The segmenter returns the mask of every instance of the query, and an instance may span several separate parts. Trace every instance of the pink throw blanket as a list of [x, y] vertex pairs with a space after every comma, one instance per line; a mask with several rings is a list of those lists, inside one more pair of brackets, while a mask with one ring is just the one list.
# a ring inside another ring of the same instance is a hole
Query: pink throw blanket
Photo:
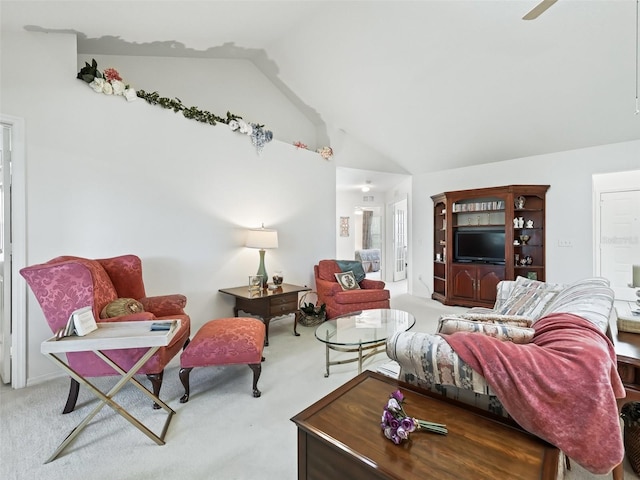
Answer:
[[534, 324], [535, 334], [531, 344], [519, 345], [476, 333], [458, 332], [443, 337], [460, 357], [486, 379], [507, 411], [521, 427], [554, 445], [593, 474], [606, 474], [623, 460], [624, 452], [616, 399], [625, 397], [625, 391], [617, 371], [615, 351], [609, 339], [588, 321], [575, 315], [563, 313], [550, 315], [539, 320]]

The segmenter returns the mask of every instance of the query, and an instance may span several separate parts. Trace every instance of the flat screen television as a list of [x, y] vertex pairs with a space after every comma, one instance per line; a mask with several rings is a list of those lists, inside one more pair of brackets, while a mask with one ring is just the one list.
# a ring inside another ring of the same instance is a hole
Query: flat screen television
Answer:
[[505, 260], [505, 232], [500, 230], [478, 229], [472, 230], [456, 230], [454, 238], [454, 261], [459, 262], [468, 262], [487, 263], [504, 264]]

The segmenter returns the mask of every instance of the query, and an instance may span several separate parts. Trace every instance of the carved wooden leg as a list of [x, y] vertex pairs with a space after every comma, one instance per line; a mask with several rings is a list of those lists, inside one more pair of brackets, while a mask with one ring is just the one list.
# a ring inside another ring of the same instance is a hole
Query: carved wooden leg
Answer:
[[272, 317], [267, 317], [264, 319], [265, 329], [265, 339], [264, 344], [265, 346], [269, 346], [269, 326], [271, 318]]
[[181, 368], [179, 372], [179, 376], [182, 384], [183, 384], [185, 391], [184, 395], [180, 398], [180, 403], [184, 403], [188, 402], [189, 398], [190, 391], [189, 382], [189, 377], [191, 370], [194, 368], [192, 367], [188, 368]]
[[70, 387], [67, 401], [62, 413], [65, 414], [72, 412], [74, 409], [78, 398], [79, 390], [80, 385], [78, 381], [72, 378], [71, 377]]
[[624, 472], [623, 463], [621, 463], [615, 467], [614, 468], [612, 472], [613, 474], [613, 479], [616, 480], [623, 480], [624, 478]]
[[253, 372], [253, 397], [260, 397], [261, 393], [257, 386], [258, 381], [261, 374], [261, 364], [259, 363], [257, 364], [250, 364], [248, 365], [251, 369]]
[[188, 336], [183, 346], [182, 350], [184, 351], [186, 349], [190, 342], [190, 338]]
[[295, 312], [294, 315], [294, 335], [296, 336], [300, 336], [300, 335], [297, 331], [297, 326], [299, 319], [299, 312]]
[[[161, 373], [155, 374], [147, 374], [147, 378], [151, 381], [154, 395], [159, 398], [159, 395], [163, 379], [163, 375], [164, 371], [159, 372]], [[161, 409], [160, 405], [154, 402], [153, 409]]]

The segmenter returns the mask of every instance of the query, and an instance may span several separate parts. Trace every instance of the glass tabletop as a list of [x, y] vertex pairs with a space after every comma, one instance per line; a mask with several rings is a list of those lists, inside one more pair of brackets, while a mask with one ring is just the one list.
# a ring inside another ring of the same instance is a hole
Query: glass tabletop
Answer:
[[395, 332], [408, 330], [414, 326], [415, 318], [409, 312], [393, 309], [372, 309], [354, 312], [334, 318], [323, 323], [316, 328], [315, 335], [318, 340], [333, 345], [360, 345], [383, 342]]

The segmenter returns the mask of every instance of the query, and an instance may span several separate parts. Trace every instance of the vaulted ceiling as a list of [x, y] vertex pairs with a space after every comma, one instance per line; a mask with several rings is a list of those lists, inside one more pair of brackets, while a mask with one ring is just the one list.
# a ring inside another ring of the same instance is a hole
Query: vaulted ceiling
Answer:
[[255, 50], [267, 56], [250, 58], [308, 114], [334, 149], [338, 166], [404, 174], [414, 174], [640, 139], [640, 115], [635, 114], [638, 85], [636, 0], [560, 0], [536, 20], [526, 21], [521, 18], [539, 2], [535, 0], [351, 1], [300, 0], [296, 1], [74, 1], [14, 2], [0, 1], [1, 28], [78, 32], [80, 51], [85, 53], [144, 54], [182, 56], [221, 56]]

